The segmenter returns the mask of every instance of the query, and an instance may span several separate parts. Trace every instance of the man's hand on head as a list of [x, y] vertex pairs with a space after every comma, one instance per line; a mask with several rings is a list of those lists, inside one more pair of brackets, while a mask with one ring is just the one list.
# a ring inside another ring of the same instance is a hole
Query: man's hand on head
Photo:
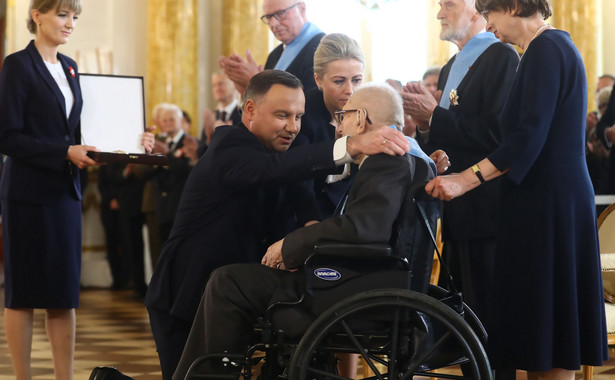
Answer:
[[392, 155], [402, 155], [410, 151], [410, 144], [402, 132], [387, 126], [383, 126], [367, 132], [363, 134], [352, 136], [347, 139], [347, 151], [351, 157], [356, 157], [360, 154], [373, 155], [381, 153]]

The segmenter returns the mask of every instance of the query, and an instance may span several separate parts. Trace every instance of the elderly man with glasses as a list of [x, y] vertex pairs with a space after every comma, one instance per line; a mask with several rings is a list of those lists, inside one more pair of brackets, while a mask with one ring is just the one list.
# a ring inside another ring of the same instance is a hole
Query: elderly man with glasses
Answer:
[[[306, 4], [302, 1], [288, 0], [263, 0], [263, 14], [260, 19], [268, 26], [275, 37], [282, 43], [269, 53], [264, 69], [275, 69], [289, 72], [300, 79], [305, 91], [316, 86], [313, 73], [313, 63], [314, 53], [324, 34], [320, 29], [306, 19]], [[224, 72], [235, 84], [238, 91], [243, 95], [251, 77], [257, 73], [263, 70], [254, 60], [248, 49], [245, 59], [235, 53], [228, 57], [220, 57], [219, 63]]]

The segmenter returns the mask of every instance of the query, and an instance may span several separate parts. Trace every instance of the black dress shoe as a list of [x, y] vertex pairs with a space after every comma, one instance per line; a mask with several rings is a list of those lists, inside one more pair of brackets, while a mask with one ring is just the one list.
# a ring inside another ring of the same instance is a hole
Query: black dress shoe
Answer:
[[114, 367], [106, 366], [100, 366], [93, 369], [92, 373], [90, 375], [89, 380], [134, 380], [134, 379], [121, 373], [121, 372]]

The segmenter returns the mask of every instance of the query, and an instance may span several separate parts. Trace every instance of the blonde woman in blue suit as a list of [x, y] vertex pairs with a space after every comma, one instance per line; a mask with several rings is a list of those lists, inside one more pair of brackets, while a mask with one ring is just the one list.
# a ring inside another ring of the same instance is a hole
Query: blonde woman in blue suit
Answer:
[[79, 302], [81, 242], [81, 191], [78, 170], [96, 164], [85, 154], [96, 147], [80, 145], [80, 117], [82, 102], [77, 66], [74, 60], [58, 53], [58, 47], [68, 42], [82, 8], [80, 0], [30, 0], [28, 28], [36, 37], [25, 49], [7, 57], [0, 73], [0, 153], [8, 155], [0, 182], [0, 197], [2, 209], [5, 264], [5, 331], [17, 380], [30, 380], [32, 376], [30, 365], [32, 338], [33, 308], [46, 309], [46, 328], [53, 356], [55, 376], [56, 380], [72, 380], [75, 340], [75, 310]]

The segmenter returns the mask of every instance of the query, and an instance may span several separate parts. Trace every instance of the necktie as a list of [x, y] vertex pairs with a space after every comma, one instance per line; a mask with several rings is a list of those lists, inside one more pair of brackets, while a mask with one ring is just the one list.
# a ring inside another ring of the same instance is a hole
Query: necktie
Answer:
[[168, 144], [168, 146], [169, 150], [173, 150], [174, 145], [175, 145], [173, 141], [170, 141]]

